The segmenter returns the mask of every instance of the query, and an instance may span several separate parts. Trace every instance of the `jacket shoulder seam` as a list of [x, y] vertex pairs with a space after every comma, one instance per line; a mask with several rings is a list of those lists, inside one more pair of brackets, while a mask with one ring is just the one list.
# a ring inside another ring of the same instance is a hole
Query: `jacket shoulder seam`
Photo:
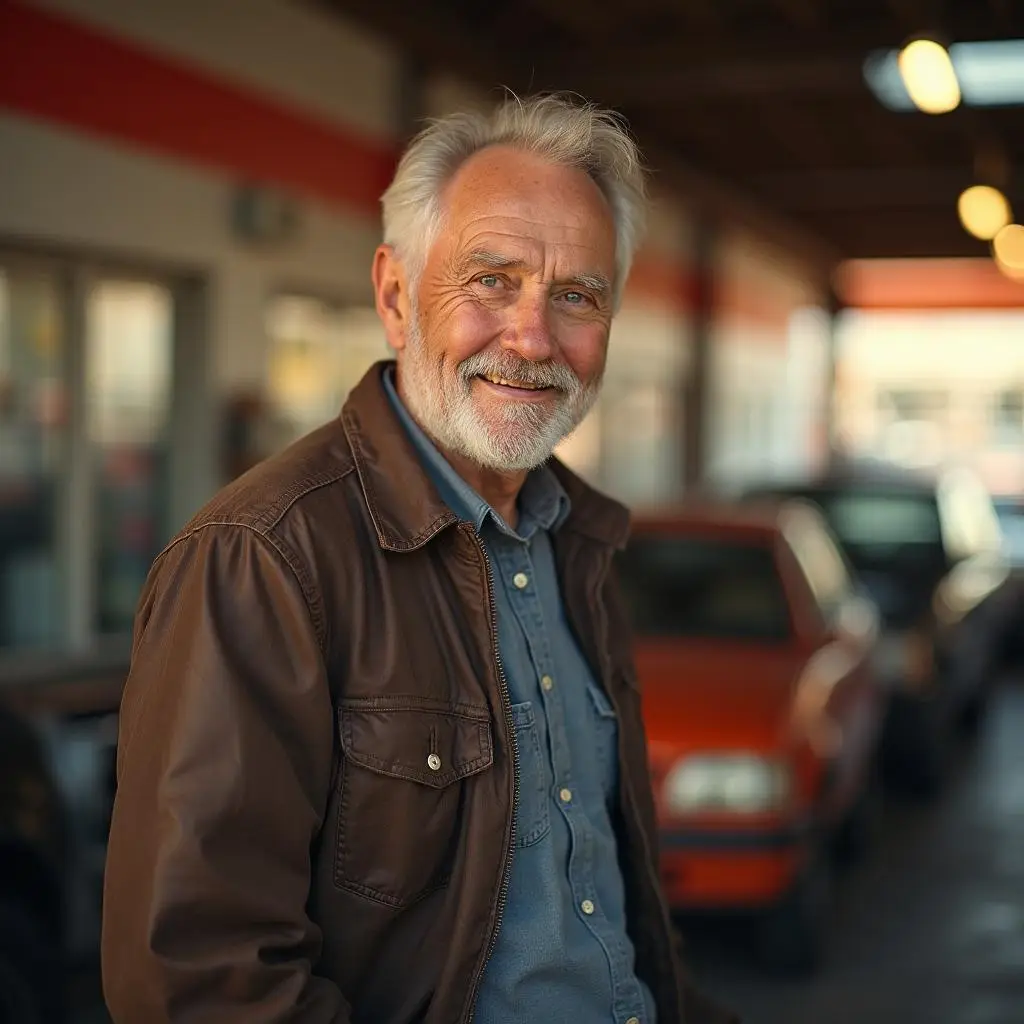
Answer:
[[209, 528], [232, 528], [246, 530], [263, 540], [274, 549], [296, 579], [322, 655], [326, 654], [325, 618], [321, 602], [318, 598], [301, 559], [287, 543], [269, 527], [260, 530], [255, 524], [231, 519], [210, 519], [202, 522], [184, 531], [170, 543], [158, 557], [154, 565], [180, 544]]

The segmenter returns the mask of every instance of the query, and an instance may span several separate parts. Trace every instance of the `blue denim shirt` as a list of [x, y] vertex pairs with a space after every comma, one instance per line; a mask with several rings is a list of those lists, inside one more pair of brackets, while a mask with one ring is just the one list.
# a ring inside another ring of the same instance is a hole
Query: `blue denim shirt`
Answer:
[[655, 1024], [654, 997], [635, 974], [635, 952], [626, 930], [625, 896], [610, 813], [617, 791], [617, 726], [613, 710], [578, 647], [562, 607], [550, 534], [568, 515], [570, 500], [552, 472], [545, 466], [529, 474], [519, 496], [519, 523], [514, 530], [460, 477], [406, 411], [386, 374], [385, 388], [440, 496], [460, 519], [474, 523], [493, 570], [500, 656], [510, 692], [517, 747], [520, 788], [507, 904], [494, 950], [481, 982], [474, 1019], [477, 1024], [573, 1023]]

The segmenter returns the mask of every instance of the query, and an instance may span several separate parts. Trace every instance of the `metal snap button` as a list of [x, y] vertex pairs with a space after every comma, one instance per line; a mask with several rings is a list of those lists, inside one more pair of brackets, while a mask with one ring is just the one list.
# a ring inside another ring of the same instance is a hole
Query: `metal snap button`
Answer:
[[433, 753], [428, 755], [427, 762], [428, 767], [433, 771], [439, 771], [441, 768], [441, 759], [437, 754]]

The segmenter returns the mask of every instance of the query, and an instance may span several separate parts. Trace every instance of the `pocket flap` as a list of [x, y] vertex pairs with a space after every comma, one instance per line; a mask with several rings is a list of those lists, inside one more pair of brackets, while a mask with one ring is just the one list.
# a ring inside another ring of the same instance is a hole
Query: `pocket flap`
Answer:
[[617, 717], [608, 697], [602, 687], [598, 684], [588, 681], [587, 686], [587, 690], [591, 701], [599, 718], [615, 719]]
[[407, 780], [438, 789], [492, 766], [493, 754], [490, 714], [486, 707], [450, 703], [412, 697], [389, 699], [374, 698], [342, 700], [338, 710], [340, 740], [346, 759], [377, 773]]

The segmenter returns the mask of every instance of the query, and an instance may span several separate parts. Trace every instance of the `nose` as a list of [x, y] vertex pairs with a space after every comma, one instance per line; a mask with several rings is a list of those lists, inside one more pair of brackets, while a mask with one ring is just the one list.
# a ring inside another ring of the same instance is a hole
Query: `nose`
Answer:
[[501, 347], [531, 361], [539, 362], [552, 358], [556, 347], [550, 324], [548, 299], [545, 289], [523, 289], [511, 310], [510, 320], [501, 340]]

